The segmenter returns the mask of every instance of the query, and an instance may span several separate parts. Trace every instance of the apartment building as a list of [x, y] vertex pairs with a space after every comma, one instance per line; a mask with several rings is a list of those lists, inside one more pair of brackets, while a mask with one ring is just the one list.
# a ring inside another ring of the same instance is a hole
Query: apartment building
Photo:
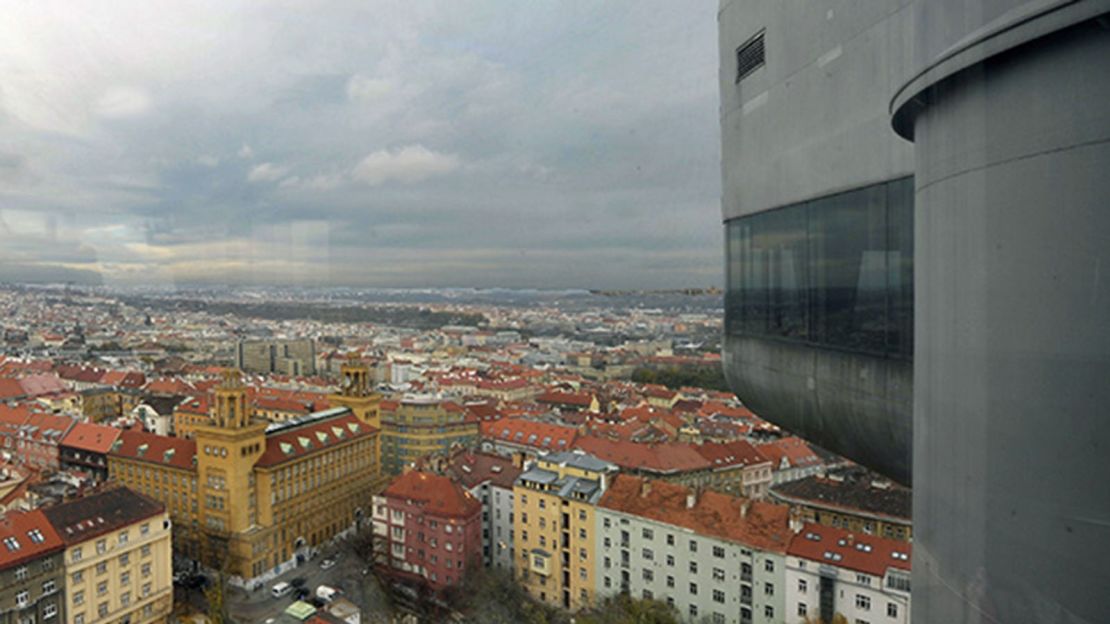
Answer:
[[911, 545], [901, 541], [855, 533], [842, 529], [807, 523], [792, 539], [786, 553], [785, 592], [787, 622], [834, 621], [839, 617], [853, 624], [906, 624], [910, 623]]
[[621, 474], [615, 477], [597, 505], [597, 538], [599, 542], [596, 573], [599, 595], [626, 593], [634, 597], [664, 601], [675, 608], [685, 621], [719, 624], [781, 624], [785, 615], [784, 556], [792, 535], [788, 507], [709, 491], [702, 492], [676, 484]]
[[463, 486], [482, 503], [482, 546], [484, 565], [512, 571], [514, 550], [513, 509], [513, 485], [522, 472], [522, 455], [518, 454], [510, 458], [491, 453], [460, 449], [444, 460], [442, 472]]
[[482, 565], [482, 505], [476, 497], [448, 477], [414, 469], [396, 478], [378, 495], [373, 497], [373, 526], [379, 569], [385, 574], [404, 580], [417, 582], [437, 592], [461, 583], [468, 569]]
[[608, 481], [617, 470], [617, 466], [579, 450], [545, 454], [529, 464], [514, 485], [514, 530], [516, 555], [513, 575], [534, 598], [551, 605], [574, 611], [594, 605], [596, 600], [595, 505], [606, 490]]
[[63, 555], [64, 543], [41, 510], [27, 511], [12, 511], [0, 517], [0, 624], [22, 624], [32, 622], [61, 622], [65, 620], [65, 612]]
[[64, 544], [64, 571], [66, 578], [66, 620], [72, 624], [115, 623], [139, 624], [167, 620], [173, 606], [171, 521], [164, 505], [124, 487], [114, 487], [44, 509], [44, 513]]
[[479, 420], [457, 404], [442, 400], [439, 396], [422, 394], [407, 394], [399, 401], [383, 401], [381, 407], [381, 457], [383, 473], [397, 475], [418, 459], [432, 454], [445, 452], [455, 444], [467, 447], [477, 444], [479, 437]]

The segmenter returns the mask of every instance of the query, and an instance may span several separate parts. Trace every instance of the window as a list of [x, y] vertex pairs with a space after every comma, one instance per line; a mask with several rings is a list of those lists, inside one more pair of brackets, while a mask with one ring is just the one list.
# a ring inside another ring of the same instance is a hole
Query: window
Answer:
[[692, 604], [688, 608], [688, 613], [691, 618], [696, 618], [698, 614], [698, 609], [696, 605]]
[[696, 553], [697, 551], [697, 542], [693, 540], [690, 540], [689, 545], [689, 549], [691, 553]]
[[887, 616], [893, 618], [898, 618], [898, 605], [892, 602], [888, 602], [887, 607]]
[[106, 544], [106, 540], [102, 539], [96, 542], [96, 550], [97, 554], [103, 554], [106, 550], [107, 546]]
[[695, 574], [698, 572], [698, 566], [696, 561], [692, 561], [690, 562], [689, 563], [689, 572]]
[[646, 589], [642, 590], [642, 598], [645, 600], [652, 600], [653, 598], [653, 593], [649, 590]]
[[864, 585], [870, 585], [871, 580], [869, 576], [865, 574], [857, 574], [856, 579], [857, 583]]
[[642, 551], [642, 555], [645, 560], [651, 561], [655, 558], [653, 552], [650, 548], [644, 548]]
[[654, 579], [654, 572], [650, 569], [643, 569], [642, 574], [643, 580], [647, 582], [652, 582]]
[[150, 524], [148, 523], [144, 523], [140, 528], [140, 534], [145, 536], [145, 535], [149, 534], [150, 530]]
[[726, 624], [726, 617], [724, 614], [717, 612], [712, 613], [712, 621], [711, 619], [712, 624]]
[[725, 571], [720, 568], [713, 568], [713, 579], [716, 581], [725, 581]]
[[774, 596], [774, 587], [773, 583], [768, 582], [764, 586], [766, 596]]
[[49, 619], [55, 617], [57, 614], [57, 605], [54, 603], [50, 603], [45, 605], [43, 611], [43, 619]]
[[692, 595], [697, 595], [698, 591], [698, 587], [696, 583], [690, 583], [689, 586], [689, 593]]
[[82, 560], [82, 550], [79, 546], [72, 551], [71, 557], [71, 561], [76, 562]]
[[674, 567], [675, 563], [675, 560], [673, 555], [668, 554], [667, 556], [666, 554], [666, 565], [670, 567]]
[[715, 558], [725, 558], [725, 550], [723, 546], [718, 546], [714, 545], [712, 549], [712, 553]]
[[29, 605], [30, 601], [30, 594], [26, 589], [17, 593], [16, 598], [17, 607], [23, 608]]
[[98, 615], [102, 618], [107, 616], [108, 612], [108, 602], [103, 602], [98, 605]]
[[765, 31], [761, 31], [736, 49], [737, 66], [735, 80], [737, 84], [760, 68], [765, 64]]
[[57, 588], [54, 580], [47, 580], [42, 584], [42, 588], [43, 594], [51, 594], [55, 592]]
[[120, 585], [127, 585], [130, 581], [130, 571], [123, 571], [120, 576]]
[[28, 574], [28, 570], [26, 566], [22, 566], [16, 570], [14, 577], [18, 581], [25, 580]]
[[666, 538], [666, 542], [668, 546], [674, 546], [675, 542], [675, 536], [672, 534], [667, 534]]
[[857, 594], [855, 600], [855, 604], [858, 609], [866, 611], [870, 610], [871, 604], [870, 597], [861, 594]]
[[611, 528], [611, 523], [610, 519], [607, 517], [603, 519], [603, 527], [607, 529]]
[[83, 613], [81, 613], [74, 616], [74, 621], [73, 619], [74, 624], [85, 624], [85, 617]]
[[151, 570], [151, 563], [144, 563], [141, 567], [141, 576], [145, 578], [150, 576]]
[[124, 607], [129, 606], [130, 602], [130, 591], [125, 591], [120, 594], [120, 604]]
[[122, 545], [128, 543], [129, 535], [128, 531], [123, 531], [118, 534], [118, 543]]
[[76, 583], [80, 583], [83, 579], [83, 571], [75, 571], [71, 576], [72, 582], [76, 584]]
[[99, 575], [105, 574], [107, 570], [107, 563], [102, 561], [95, 566], [96, 574]]
[[3, 542], [8, 551], [12, 552], [16, 551], [20, 549], [20, 543], [14, 536], [9, 536], [4, 538]]
[[772, 606], [769, 605], [764, 607], [764, 612], [765, 618], [770, 619], [774, 619], [774, 610]]
[[120, 565], [128, 565], [129, 563], [129, 557], [130, 553], [124, 553], [120, 555], [119, 559]]
[[653, 530], [646, 528], [642, 528], [642, 538], [648, 540], [653, 539]]
[[84, 591], [80, 590], [74, 592], [72, 596], [73, 604], [76, 605], [80, 605], [84, 603]]
[[803, 593], [803, 594], [807, 592], [807, 581], [804, 579], [798, 579], [798, 589], [799, 593]]
[[725, 594], [723, 590], [714, 589], [712, 593], [712, 597], [714, 602], [723, 604], [725, 601]]
[[666, 578], [666, 586], [669, 588], [674, 588], [675, 586], [675, 578], [672, 576], [668, 575]]
[[582, 581], [587, 579], [587, 572], [586, 568], [580, 566], [579, 571], [579, 577]]
[[807, 617], [807, 605], [804, 603], [798, 603], [797, 608], [797, 615], [800, 617]]
[[107, 593], [108, 585], [106, 581], [103, 581], [97, 584], [97, 596], [101, 596]]
[[912, 357], [913, 303], [913, 180], [909, 177], [731, 220], [726, 224], [726, 332], [735, 335], [772, 336], [779, 339], [902, 358]]
[[765, 571], [769, 573], [773, 573], [775, 568], [773, 560], [765, 560], [764, 565]]

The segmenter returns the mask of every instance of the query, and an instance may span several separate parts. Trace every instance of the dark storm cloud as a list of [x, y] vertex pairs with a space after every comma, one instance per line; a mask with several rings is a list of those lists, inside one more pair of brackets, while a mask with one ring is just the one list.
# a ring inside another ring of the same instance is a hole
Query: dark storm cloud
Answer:
[[[304, 281], [396, 286], [419, 285], [654, 287], [715, 284], [721, 281], [715, 5], [665, 2], [426, 3], [422, 2], [227, 2], [156, 9], [144, 3], [81, 11], [61, 1], [18, 5], [0, 27], [0, 194], [6, 226], [0, 229], [0, 273], [47, 265], [98, 273], [106, 281]], [[7, 241], [37, 237], [51, 244], [40, 251]]]

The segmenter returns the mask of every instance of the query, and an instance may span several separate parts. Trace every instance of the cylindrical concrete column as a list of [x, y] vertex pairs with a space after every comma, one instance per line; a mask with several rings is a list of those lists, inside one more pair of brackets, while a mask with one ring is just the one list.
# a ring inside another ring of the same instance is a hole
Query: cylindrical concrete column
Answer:
[[[1011, 47], [992, 35], [956, 51], [970, 62], [927, 80], [897, 103], [896, 128], [914, 139], [916, 157], [914, 456], [914, 532], [913, 620], [919, 622], [970, 623], [1110, 622], [1110, 362], [1110, 29], [1096, 16], [1055, 29], [1042, 28]], [[1014, 24], [1015, 29], [1037, 27], [1033, 20]]]

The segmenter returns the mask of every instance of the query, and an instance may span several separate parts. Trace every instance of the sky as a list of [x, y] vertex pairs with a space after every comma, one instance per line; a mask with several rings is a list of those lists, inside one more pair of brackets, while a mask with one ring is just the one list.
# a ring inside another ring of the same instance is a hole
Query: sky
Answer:
[[63, 281], [110, 284], [282, 284], [298, 286], [581, 288], [658, 288], [718, 286], [722, 278], [716, 4], [708, 0], [498, 1], [259, 0], [98, 2], [0, 0], [0, 249], [0, 281]]

